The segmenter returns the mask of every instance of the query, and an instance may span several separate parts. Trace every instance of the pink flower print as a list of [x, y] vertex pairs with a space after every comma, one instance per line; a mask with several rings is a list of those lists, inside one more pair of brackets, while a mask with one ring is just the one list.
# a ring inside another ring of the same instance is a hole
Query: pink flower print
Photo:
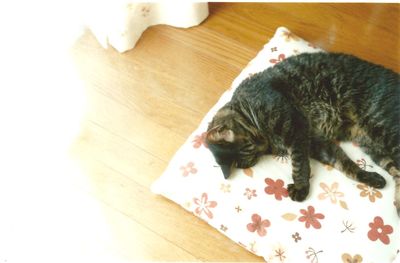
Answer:
[[267, 233], [267, 232], [266, 228], [270, 226], [271, 225], [269, 220], [268, 219], [262, 220], [261, 216], [257, 214], [253, 214], [251, 218], [253, 222], [254, 223], [249, 223], [247, 226], [248, 231], [252, 232], [256, 232], [257, 230], [257, 234], [262, 237], [263, 235], [264, 237]]
[[308, 43], [308, 46], [314, 48], [312, 49], [316, 49], [319, 48], [315, 45], [311, 43]]
[[248, 198], [249, 201], [252, 197], [257, 197], [256, 190], [254, 190], [256, 189], [252, 190], [248, 188], [246, 188], [244, 195], [245, 196]]
[[393, 228], [389, 225], [385, 225], [382, 218], [378, 216], [376, 216], [373, 222], [369, 223], [369, 227], [371, 228], [367, 235], [368, 235], [368, 237], [371, 241], [375, 241], [379, 239], [382, 243], [386, 244], [386, 245], [390, 243], [390, 240], [388, 235], [392, 233], [393, 232]]
[[269, 178], [267, 178], [266, 177], [265, 182], [267, 185], [267, 187], [265, 187], [265, 192], [270, 195], [274, 195], [276, 200], [282, 200], [282, 197], [288, 197], [288, 192], [286, 188], [284, 186], [284, 181], [280, 179], [279, 179], [275, 181]]
[[373, 168], [373, 166], [366, 163], [366, 160], [363, 158], [356, 160], [357, 165], [361, 168], [361, 169], [366, 170], [367, 167]]
[[182, 172], [182, 176], [186, 177], [190, 174], [195, 174], [197, 173], [197, 169], [194, 167], [194, 163], [193, 162], [189, 162], [186, 166], [181, 166], [180, 169]]
[[270, 59], [269, 62], [273, 64], [277, 64], [277, 63], [281, 62], [286, 58], [284, 54], [280, 54], [277, 59]]
[[320, 183], [320, 187], [324, 190], [324, 192], [319, 194], [318, 197], [321, 200], [323, 200], [327, 198], [330, 198], [331, 203], [336, 204], [337, 200], [337, 197], [342, 197], [345, 195], [341, 192], [337, 191], [338, 189], [338, 184], [339, 183], [335, 182], [330, 187], [324, 183]]
[[304, 215], [304, 216], [299, 217], [298, 220], [301, 222], [305, 222], [305, 227], [309, 229], [310, 225], [314, 227], [316, 229], [320, 229], [321, 227], [321, 225], [318, 219], [324, 219], [325, 217], [323, 214], [319, 213], [315, 213], [315, 210], [313, 206], [308, 206], [307, 210], [303, 209], [300, 210], [300, 213]]
[[200, 135], [196, 135], [193, 141], [192, 140], [193, 144], [193, 147], [197, 149], [198, 147], [199, 149], [202, 145], [207, 148], [208, 148], [208, 146], [206, 142], [205, 141], [207, 133], [205, 132], [204, 132]]
[[214, 218], [213, 217], [213, 214], [210, 209], [210, 208], [214, 208], [217, 206], [217, 202], [215, 201], [208, 201], [208, 195], [205, 193], [203, 193], [201, 197], [201, 199], [195, 198], [193, 200], [194, 203], [199, 206], [195, 209], [195, 214], [199, 216], [204, 212], [206, 216], [210, 219]]
[[300, 39], [298, 36], [291, 32], [285, 31], [282, 34], [282, 35], [284, 38], [286, 42], [288, 42], [292, 40], [297, 41], [301, 40]]

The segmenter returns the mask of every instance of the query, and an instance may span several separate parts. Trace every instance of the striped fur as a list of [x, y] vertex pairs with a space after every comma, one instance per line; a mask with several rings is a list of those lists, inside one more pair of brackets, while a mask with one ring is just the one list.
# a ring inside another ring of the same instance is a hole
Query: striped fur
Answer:
[[[352, 140], [357, 142], [374, 160], [392, 175], [396, 183], [396, 207], [400, 213], [399, 189], [400, 145], [400, 75], [392, 71], [349, 55], [330, 53], [312, 53], [291, 57], [276, 65], [243, 81], [236, 90], [230, 102], [220, 109], [210, 124], [206, 140], [216, 160], [220, 164], [226, 179], [234, 167], [245, 168], [253, 166], [263, 154], [274, 154], [279, 155], [283, 152], [289, 152], [292, 160], [292, 168], [293, 184], [288, 185], [289, 194], [292, 199], [298, 201], [304, 200], [308, 196], [310, 175], [309, 156], [342, 171], [351, 178], [376, 188], [385, 187], [385, 179], [379, 174], [362, 170], [352, 161], [334, 141]], [[225, 136], [231, 134], [230, 140]]]

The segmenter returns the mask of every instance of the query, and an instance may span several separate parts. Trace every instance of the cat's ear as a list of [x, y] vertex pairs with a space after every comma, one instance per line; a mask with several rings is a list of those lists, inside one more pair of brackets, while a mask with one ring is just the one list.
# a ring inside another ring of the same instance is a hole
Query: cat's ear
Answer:
[[225, 127], [214, 127], [207, 132], [207, 140], [211, 143], [219, 143], [226, 142], [230, 143], [234, 142], [235, 136], [234, 132], [231, 130]]

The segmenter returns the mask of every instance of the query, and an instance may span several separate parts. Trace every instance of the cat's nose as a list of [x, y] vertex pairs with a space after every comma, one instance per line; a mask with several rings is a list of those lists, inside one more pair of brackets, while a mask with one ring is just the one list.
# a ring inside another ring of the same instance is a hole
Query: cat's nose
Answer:
[[223, 173], [225, 179], [229, 179], [228, 178], [231, 174], [232, 169], [232, 165], [222, 165], [220, 166]]

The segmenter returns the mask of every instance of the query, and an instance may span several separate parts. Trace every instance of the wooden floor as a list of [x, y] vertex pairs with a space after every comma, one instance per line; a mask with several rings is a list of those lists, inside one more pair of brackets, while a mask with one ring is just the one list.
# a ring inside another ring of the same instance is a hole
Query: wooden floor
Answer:
[[120, 54], [111, 48], [104, 50], [89, 32], [83, 35], [72, 48], [71, 53], [75, 67], [83, 83], [87, 113], [84, 118], [78, 135], [70, 149], [70, 157], [79, 164], [80, 178], [75, 181], [73, 189], [98, 207], [96, 216], [86, 220], [77, 239], [92, 235], [79, 251], [88, 256], [96, 253], [97, 249], [110, 258], [131, 261], [145, 260], [172, 261], [262, 261], [174, 203], [150, 192], [150, 186], [162, 173], [175, 152], [197, 126], [203, 117], [238, 74], [272, 36], [277, 27], [285, 26], [298, 35], [329, 51], [338, 51], [352, 54], [400, 72], [400, 46], [399, 42], [400, 8], [395, 4], [313, 4], [211, 3], [209, 18], [197, 28], [181, 29], [165, 26], [155, 26], [147, 30], [133, 50]]

